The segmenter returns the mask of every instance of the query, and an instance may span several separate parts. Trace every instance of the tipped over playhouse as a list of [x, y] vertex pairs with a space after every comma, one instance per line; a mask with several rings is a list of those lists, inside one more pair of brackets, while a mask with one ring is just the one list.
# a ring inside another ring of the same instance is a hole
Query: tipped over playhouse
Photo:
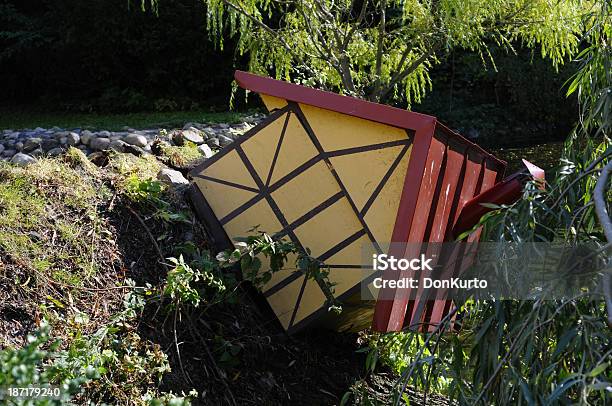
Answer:
[[[367, 245], [382, 254], [381, 244], [392, 242], [435, 242], [452, 241], [457, 232], [470, 229], [478, 219], [475, 215], [483, 208], [472, 202], [472, 213], [461, 213], [466, 204], [489, 189], [490, 200], [516, 198], [521, 185], [514, 179], [501, 183], [506, 164], [443, 125], [434, 117], [237, 71], [234, 77], [240, 86], [259, 94], [270, 115], [260, 124], [192, 171], [194, 204], [218, 250], [233, 247], [233, 238], [247, 236], [257, 226], [258, 230], [293, 241], [299, 247], [310, 249], [311, 255], [330, 268], [329, 278], [335, 285], [335, 295], [345, 309], [339, 317], [328, 312], [325, 295], [318, 283], [289, 267], [274, 274], [262, 292], [285, 331], [294, 332], [311, 323], [324, 323], [338, 329], [357, 329], [373, 325], [377, 331], [394, 331], [426, 321], [436, 323], [449, 311], [450, 301], [431, 301], [420, 306], [412, 300], [401, 299], [364, 302], [360, 299], [361, 283], [370, 283], [374, 275], [370, 263], [364, 263], [362, 248]], [[461, 222], [461, 231], [456, 226], [460, 215], [468, 219]], [[469, 238], [474, 241], [480, 237], [476, 230]]]

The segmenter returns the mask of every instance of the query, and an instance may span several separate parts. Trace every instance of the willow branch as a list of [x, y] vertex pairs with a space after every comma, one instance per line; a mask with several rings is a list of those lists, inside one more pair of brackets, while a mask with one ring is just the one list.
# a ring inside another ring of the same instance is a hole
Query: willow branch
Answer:
[[[605, 198], [607, 194], [607, 188], [608, 180], [612, 171], [612, 160], [610, 160], [602, 170], [594, 191], [593, 198], [595, 205], [595, 209], [599, 222], [603, 228], [604, 234], [608, 242], [612, 244], [612, 221], [607, 210], [607, 202]], [[603, 289], [608, 315], [608, 323], [612, 328], [612, 277], [608, 270], [602, 277]]]
[[384, 40], [386, 25], [386, 0], [381, 0], [381, 20], [380, 20], [378, 36], [376, 58], [375, 73], [376, 77], [375, 84], [375, 89], [379, 88], [381, 82], [382, 64], [383, 48], [384, 44]]
[[[279, 33], [257, 18], [247, 11], [241, 6], [235, 4], [228, 0], [222, 0], [224, 4], [236, 12], [242, 15], [247, 18], [256, 25], [274, 37], [292, 57], [298, 61], [302, 60], [301, 59], [298, 54], [293, 50]], [[310, 71], [311, 74], [315, 75], [315, 72], [306, 64], [304, 64], [305, 68]]]

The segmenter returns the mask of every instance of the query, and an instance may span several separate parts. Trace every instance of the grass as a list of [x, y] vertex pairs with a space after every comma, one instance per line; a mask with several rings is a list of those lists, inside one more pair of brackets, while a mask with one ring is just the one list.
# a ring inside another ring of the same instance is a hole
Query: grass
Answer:
[[122, 130], [125, 126], [137, 129], [154, 128], [166, 128], [181, 127], [187, 122], [210, 123], [236, 123], [246, 114], [235, 112], [187, 111], [169, 112], [152, 112], [117, 114], [79, 113], [55, 113], [15, 110], [0, 110], [0, 129], [19, 129], [40, 127], [45, 128], [58, 127], [68, 129], [80, 128], [94, 130], [106, 130], [115, 131]]
[[102, 199], [108, 198], [109, 191], [93, 179], [84, 178], [80, 170], [58, 160], [43, 159], [26, 168], [21, 168], [3, 163], [0, 167], [0, 250], [9, 255], [23, 267], [51, 273], [71, 268], [78, 275], [77, 282], [94, 274], [98, 261], [91, 245], [97, 243], [100, 238], [101, 222], [96, 208]]

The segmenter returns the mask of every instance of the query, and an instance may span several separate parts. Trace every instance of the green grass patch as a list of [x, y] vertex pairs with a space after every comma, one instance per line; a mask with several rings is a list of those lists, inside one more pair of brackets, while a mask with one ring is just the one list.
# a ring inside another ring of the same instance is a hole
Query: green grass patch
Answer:
[[238, 123], [246, 113], [228, 112], [191, 111], [167, 112], [153, 112], [118, 114], [79, 113], [52, 113], [15, 110], [0, 110], [0, 129], [19, 129], [40, 127], [45, 128], [58, 127], [68, 129], [80, 128], [94, 130], [105, 130], [116, 131], [121, 130], [126, 126], [137, 129], [154, 128], [170, 128], [181, 127], [187, 122], [210, 123]]
[[[68, 268], [74, 277], [73, 281], [80, 282], [94, 274], [101, 261], [100, 255], [106, 255], [99, 245], [107, 245], [102, 234], [103, 221], [98, 208], [103, 201], [110, 198], [110, 192], [97, 178], [87, 175], [81, 167], [74, 167], [60, 159], [42, 159], [25, 168], [16, 167], [5, 163], [0, 164], [0, 252], [9, 256], [21, 266], [38, 272], [43, 277], [56, 280], [55, 276], [61, 274]], [[62, 276], [58, 282], [66, 282]], [[99, 246], [95, 249], [91, 249], [95, 245]]]

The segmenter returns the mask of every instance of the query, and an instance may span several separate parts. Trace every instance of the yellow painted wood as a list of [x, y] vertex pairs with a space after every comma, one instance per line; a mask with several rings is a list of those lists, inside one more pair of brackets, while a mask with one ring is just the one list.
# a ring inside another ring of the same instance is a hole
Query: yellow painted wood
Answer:
[[371, 261], [367, 253], [372, 250], [372, 244], [367, 235], [364, 235], [325, 261], [325, 264], [330, 265], [371, 265]]
[[[296, 168], [310, 159], [316, 156], [318, 152], [312, 143], [308, 135], [300, 123], [295, 114], [291, 114], [289, 120], [285, 134], [273, 172], [272, 180], [272, 184]], [[269, 153], [274, 153], [274, 150]]]
[[359, 210], [362, 209], [385, 175], [403, 148], [403, 145], [394, 147], [339, 156], [330, 158], [331, 163], [338, 174], [342, 182]]
[[[387, 181], [380, 193], [364, 217], [366, 223], [369, 227], [376, 241], [383, 245], [391, 242], [393, 230], [395, 223], [401, 195], [403, 190], [406, 173], [408, 167], [409, 157], [412, 151], [411, 147]], [[418, 186], [418, 182], [415, 182], [415, 194]]]
[[342, 269], [331, 269], [330, 271], [329, 278], [330, 282], [335, 283], [334, 288], [334, 296], [337, 297], [339, 296], [360, 283], [361, 281], [374, 273], [374, 271], [360, 268], [344, 268]]
[[290, 283], [285, 287], [267, 298], [268, 303], [269, 303], [283, 327], [287, 330], [301, 287], [305, 277], [301, 277]]
[[[272, 274], [270, 281], [262, 288], [263, 293], [276, 285], [280, 282], [293, 274], [297, 269], [296, 265], [296, 261], [298, 257], [296, 254], [289, 254], [286, 262], [284, 267], [280, 270]], [[258, 256], [262, 263], [261, 271], [264, 272], [270, 269], [270, 259], [263, 255]]]
[[319, 286], [314, 280], [308, 279], [306, 283], [303, 295], [295, 317], [294, 324], [296, 324], [303, 319], [322, 307], [325, 304], [326, 298]]
[[248, 187], [257, 188], [257, 186], [254, 180], [244, 165], [238, 154], [234, 149], [220, 159], [199, 173], [213, 178], [227, 181]]
[[258, 225], [258, 231], [263, 231], [269, 234], [273, 234], [278, 232], [283, 228], [274, 213], [264, 198], [230, 221], [224, 227], [225, 231], [231, 239], [238, 237], [244, 237], [250, 235], [255, 235], [257, 231], [249, 231]]
[[303, 246], [311, 249], [311, 255], [316, 258], [361, 229], [361, 225], [347, 200], [344, 197], [299, 227], [295, 229], [296, 236], [301, 241]]
[[242, 148], [261, 179], [264, 183], [268, 176], [271, 166], [276, 148], [284, 126], [286, 115], [283, 115], [263, 128], [259, 130], [257, 134], [246, 141], [242, 143]]
[[407, 134], [405, 130], [359, 118], [354, 117], [308, 105], [300, 104], [301, 109], [325, 151], [330, 151], [399, 140], [407, 139]]
[[284, 107], [287, 105], [287, 101], [284, 99], [273, 96], [266, 95], [264, 94], [260, 94], [262, 100], [268, 111], [270, 111], [270, 112], [275, 109], [279, 109]]
[[287, 220], [289, 224], [296, 220], [332, 196], [341, 191], [341, 189], [324, 162], [321, 161], [308, 169], [272, 193], [272, 197], [277, 204]]
[[194, 178], [194, 181], [208, 202], [217, 218], [221, 219], [231, 212], [239, 207], [250, 199], [256, 196], [256, 193], [225, 185], [215, 182], [199, 178]]

